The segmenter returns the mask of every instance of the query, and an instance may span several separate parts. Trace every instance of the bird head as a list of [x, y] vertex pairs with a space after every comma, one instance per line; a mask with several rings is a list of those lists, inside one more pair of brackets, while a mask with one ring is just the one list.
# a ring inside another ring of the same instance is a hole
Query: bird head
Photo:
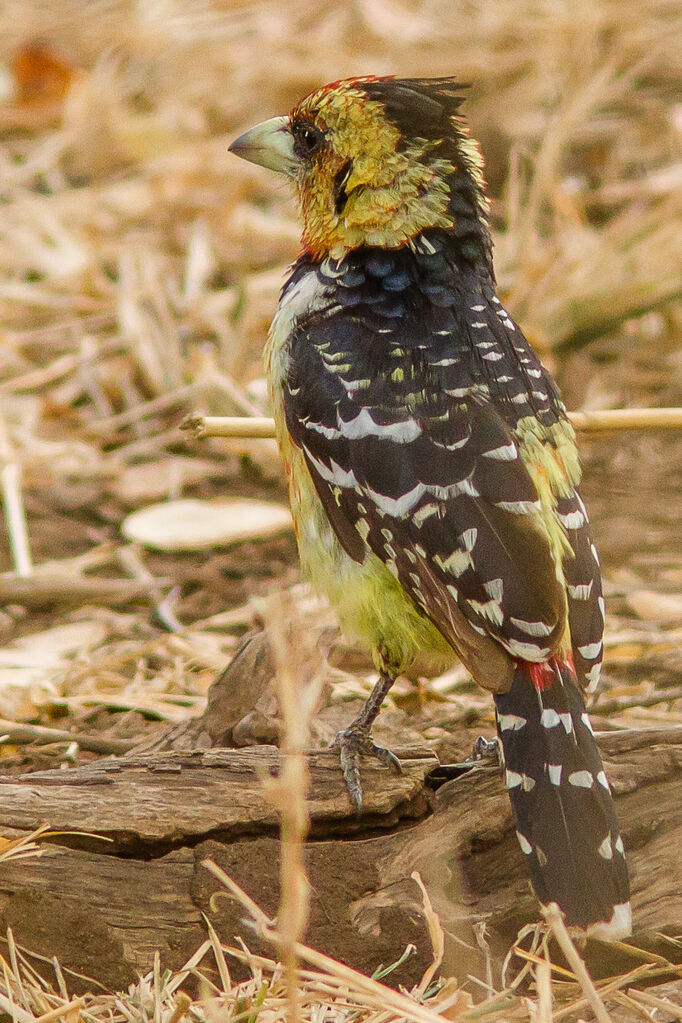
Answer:
[[461, 221], [470, 233], [478, 226], [484, 249], [487, 233], [482, 159], [459, 114], [462, 86], [450, 78], [410, 79], [363, 77], [332, 83], [305, 97], [288, 116], [275, 117], [255, 126], [233, 142], [229, 149], [242, 158], [289, 176], [295, 182], [303, 223], [303, 246], [316, 258], [341, 258], [349, 251], [363, 246], [399, 248], [430, 227], [456, 232]]

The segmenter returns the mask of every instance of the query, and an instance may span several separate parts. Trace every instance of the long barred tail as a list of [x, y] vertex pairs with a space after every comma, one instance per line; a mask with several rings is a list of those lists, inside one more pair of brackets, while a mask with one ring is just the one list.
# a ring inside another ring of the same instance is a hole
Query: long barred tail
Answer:
[[557, 902], [564, 912], [567, 923], [584, 929], [593, 935], [613, 940], [627, 936], [631, 929], [628, 874], [624, 852], [610, 790], [586, 710], [582, 692], [570, 667], [556, 659], [544, 664], [519, 663], [509, 692], [495, 695], [499, 735], [505, 758], [506, 780], [520, 844], [526, 860], [536, 894], [542, 903]]

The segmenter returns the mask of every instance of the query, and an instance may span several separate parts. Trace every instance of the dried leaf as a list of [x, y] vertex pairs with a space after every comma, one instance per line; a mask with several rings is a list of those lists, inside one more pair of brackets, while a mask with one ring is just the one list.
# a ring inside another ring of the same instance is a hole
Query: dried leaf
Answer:
[[224, 546], [250, 539], [263, 539], [291, 529], [291, 516], [287, 507], [276, 503], [245, 499], [229, 499], [210, 501], [189, 499], [156, 504], [133, 513], [124, 520], [121, 530], [128, 539], [157, 550], [170, 551], [192, 551]]
[[82, 655], [103, 641], [108, 631], [100, 621], [83, 621], [60, 626], [22, 637], [0, 651], [0, 668], [34, 668], [43, 670], [60, 665], [65, 660], [77, 655]]
[[17, 51], [12, 62], [18, 103], [27, 105], [47, 103], [62, 99], [66, 94], [76, 71], [64, 57], [46, 45], [39, 42], [27, 44]]
[[75, 658], [84, 657], [107, 637], [107, 629], [102, 623], [90, 620], [68, 624], [25, 636], [0, 650], [0, 714], [4, 717], [20, 720], [32, 717], [37, 704], [46, 692], [53, 696], [58, 693], [60, 680]]

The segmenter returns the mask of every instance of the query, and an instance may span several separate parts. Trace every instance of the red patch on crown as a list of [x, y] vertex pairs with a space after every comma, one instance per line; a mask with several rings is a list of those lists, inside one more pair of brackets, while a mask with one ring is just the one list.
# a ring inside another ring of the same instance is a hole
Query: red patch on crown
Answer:
[[358, 76], [337, 80], [327, 84], [319, 91], [325, 94], [329, 92], [333, 92], [341, 87], [351, 87], [355, 85], [386, 80], [396, 78], [392, 75], [383, 76], [367, 75], [365, 76]]

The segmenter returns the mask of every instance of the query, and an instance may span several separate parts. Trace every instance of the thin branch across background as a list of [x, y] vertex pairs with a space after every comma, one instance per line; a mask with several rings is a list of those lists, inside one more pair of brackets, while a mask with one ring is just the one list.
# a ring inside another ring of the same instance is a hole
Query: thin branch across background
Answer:
[[[588, 433], [616, 431], [663, 429], [682, 429], [682, 408], [670, 407], [666, 408], [647, 408], [613, 409], [594, 411], [574, 411], [567, 414], [575, 430]], [[189, 432], [196, 438], [223, 437], [229, 438], [258, 439], [275, 437], [275, 421], [267, 417], [238, 417], [206, 416], [196, 413], [186, 417], [181, 424], [180, 428]]]

